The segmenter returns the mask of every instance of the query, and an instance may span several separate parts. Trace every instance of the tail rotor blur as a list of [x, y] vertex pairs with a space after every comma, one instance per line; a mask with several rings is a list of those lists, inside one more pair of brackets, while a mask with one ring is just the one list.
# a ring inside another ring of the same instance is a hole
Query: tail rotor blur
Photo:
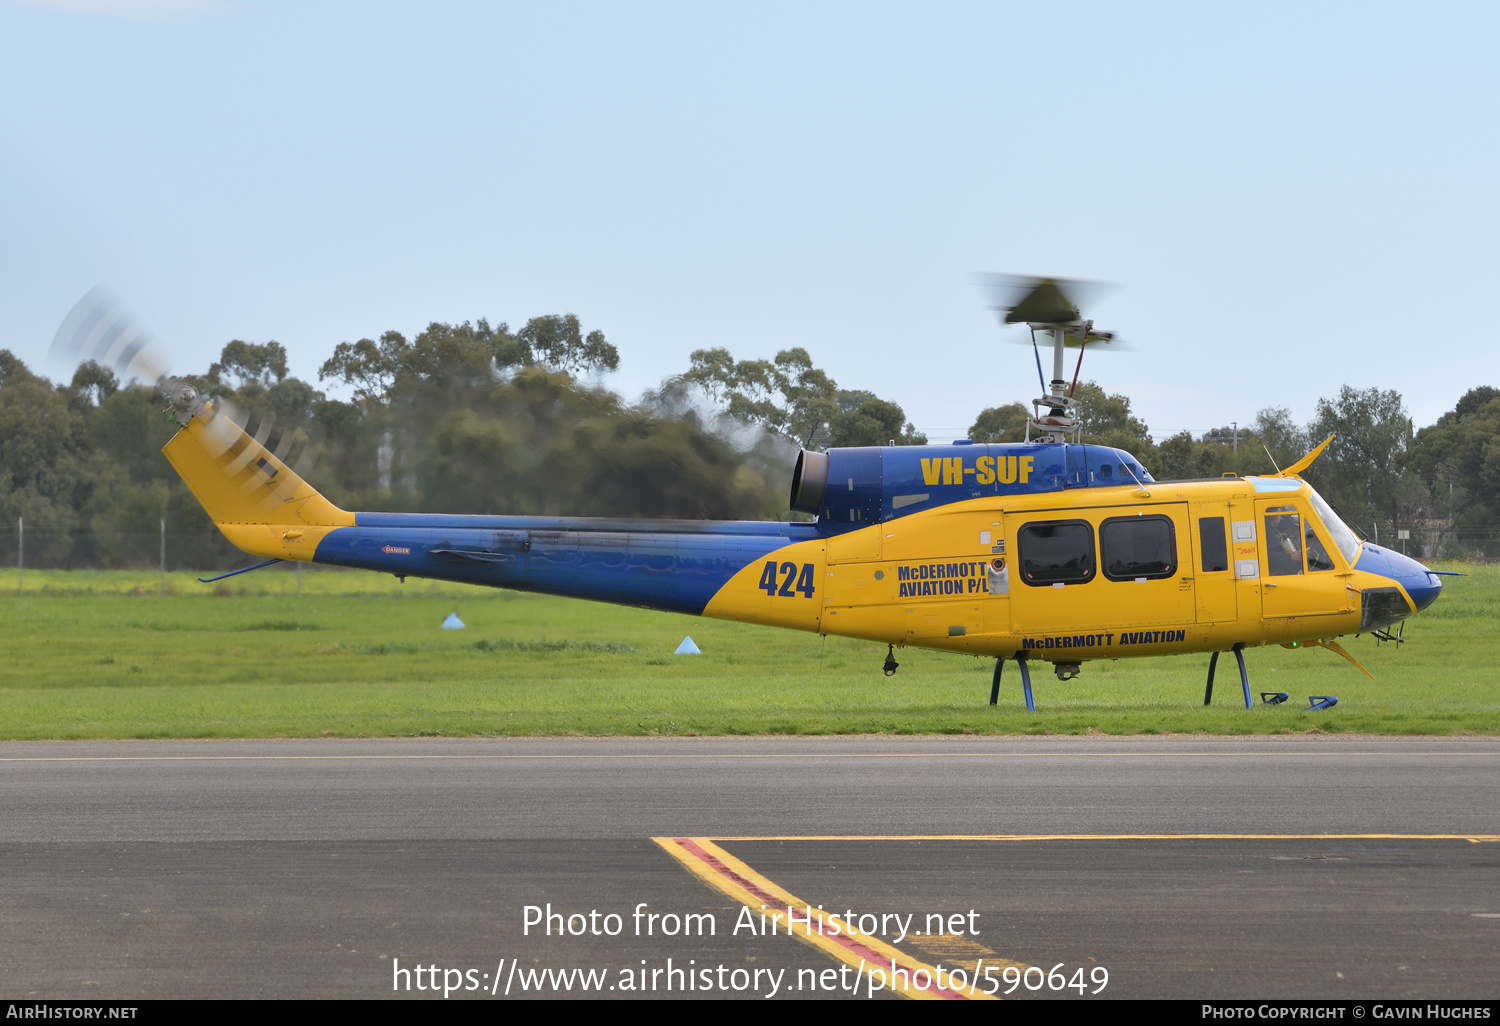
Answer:
[[296, 425], [280, 424], [272, 414], [253, 411], [243, 407], [228, 398], [214, 398], [214, 403], [223, 417], [230, 421], [299, 475], [305, 477], [314, 469], [322, 449], [322, 432], [311, 431]]
[[197, 415], [208, 421], [223, 418], [265, 448], [300, 476], [312, 471], [322, 450], [322, 435], [305, 425], [278, 422], [270, 411], [253, 410], [226, 397], [203, 396], [196, 382], [172, 374], [166, 352], [150, 332], [105, 285], [100, 284], [80, 298], [60, 324], [48, 353], [48, 363], [70, 370], [90, 360], [113, 371], [123, 385], [133, 381], [155, 386], [157, 392], [168, 404], [168, 412], [181, 426]]
[[112, 370], [123, 383], [133, 379], [152, 385], [166, 376], [167, 361], [161, 348], [148, 331], [102, 284], [84, 295], [69, 312], [57, 330], [47, 356], [50, 362], [70, 369], [84, 362], [93, 361]]

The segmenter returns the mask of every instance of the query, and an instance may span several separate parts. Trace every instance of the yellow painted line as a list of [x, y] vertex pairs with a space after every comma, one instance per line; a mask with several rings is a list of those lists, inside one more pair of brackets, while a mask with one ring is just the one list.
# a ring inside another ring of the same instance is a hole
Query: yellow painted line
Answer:
[[[979, 972], [969, 974], [968, 988], [938, 987], [939, 970], [872, 936], [851, 937], [842, 931], [832, 937], [821, 928], [790, 929], [791, 935], [856, 969], [856, 987], [861, 979], [873, 991], [877, 980], [886, 989], [913, 999], [994, 999], [977, 988]], [[759, 873], [705, 837], [653, 837], [654, 841], [705, 883], [748, 908], [810, 910], [810, 915], [819, 911]], [[823, 922], [842, 923], [835, 914]], [[926, 976], [926, 986], [917, 984], [919, 976]]]
[[1030, 966], [1022, 963], [999, 959], [993, 950], [975, 942], [969, 936], [945, 935], [910, 936], [908, 943], [932, 959], [956, 963], [967, 971], [980, 967], [1003, 968], [1012, 966], [1022, 973]]
[[[870, 841], [982, 841], [990, 842], [1192, 840], [1376, 840], [1500, 842], [1500, 834], [1402, 834], [1388, 833], [1326, 834], [1160, 833], [1153, 834], [811, 835], [781, 835], [651, 838], [706, 884], [748, 908], [812, 910], [809, 903], [785, 890], [714, 842], [797, 841], [849, 842]], [[876, 938], [833, 937], [803, 928], [802, 934], [790, 929], [790, 934], [856, 969], [862, 979], [872, 980], [871, 970], [895, 980], [897, 968], [911, 974], [924, 970], [933, 986], [919, 989], [908, 980], [886, 988], [916, 999], [998, 999], [976, 989], [984, 959], [979, 959], [966, 990], [936, 987], [937, 969]], [[1025, 969], [1025, 963], [996, 958], [994, 967], [1014, 966]]]
[[1473, 842], [1500, 842], [1500, 834], [1400, 834], [1394, 833], [1302, 834], [1199, 833], [1113, 834], [1056, 834], [918, 835], [849, 835], [719, 836], [712, 839], [720, 842], [790, 841], [856, 842], [861, 841], [986, 841], [1009, 842], [1062, 841], [1198, 840], [1411, 840], [1424, 841], [1463, 840]]

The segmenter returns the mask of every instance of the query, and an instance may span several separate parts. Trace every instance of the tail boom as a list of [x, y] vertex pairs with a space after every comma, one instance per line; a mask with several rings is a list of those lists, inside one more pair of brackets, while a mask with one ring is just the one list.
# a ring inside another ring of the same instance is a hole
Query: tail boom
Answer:
[[812, 525], [767, 522], [644, 521], [541, 517], [455, 516], [436, 514], [360, 514], [354, 526], [332, 529], [320, 539], [314, 561], [405, 576], [440, 579], [811, 630], [818, 628], [820, 601], [792, 591], [791, 600], [755, 586], [768, 562], [780, 567], [792, 554], [821, 561], [823, 544]]
[[193, 393], [189, 402], [174, 403], [184, 425], [162, 451], [221, 531], [239, 549], [256, 556], [372, 570], [387, 573], [539, 592], [812, 630], [818, 628], [820, 603], [809, 596], [759, 588], [763, 564], [784, 565], [767, 557], [790, 545], [817, 551], [807, 557], [821, 562], [823, 545], [813, 525], [764, 522], [652, 521], [546, 517], [509, 517], [347, 512], [330, 502], [265, 445]]

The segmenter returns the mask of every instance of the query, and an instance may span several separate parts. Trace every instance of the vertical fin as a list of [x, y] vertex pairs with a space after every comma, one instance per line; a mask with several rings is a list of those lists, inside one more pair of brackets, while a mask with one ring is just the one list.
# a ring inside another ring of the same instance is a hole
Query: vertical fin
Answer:
[[206, 402], [187, 417], [185, 426], [162, 448], [165, 456], [225, 536], [242, 550], [267, 557], [311, 561], [319, 541], [333, 528], [355, 524], [354, 514], [335, 506], [264, 445], [270, 425], [262, 424], [254, 437], [234, 422], [227, 413]]

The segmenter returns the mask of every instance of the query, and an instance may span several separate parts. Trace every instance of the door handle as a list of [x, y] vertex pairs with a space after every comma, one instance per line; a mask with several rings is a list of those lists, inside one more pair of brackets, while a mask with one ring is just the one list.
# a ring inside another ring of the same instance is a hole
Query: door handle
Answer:
[[1267, 588], [1275, 588], [1279, 586], [1277, 584], [1271, 583], [1265, 583], [1263, 586]]
[[1183, 581], [1192, 581], [1195, 579], [1191, 576], [1184, 576], [1180, 578]]

